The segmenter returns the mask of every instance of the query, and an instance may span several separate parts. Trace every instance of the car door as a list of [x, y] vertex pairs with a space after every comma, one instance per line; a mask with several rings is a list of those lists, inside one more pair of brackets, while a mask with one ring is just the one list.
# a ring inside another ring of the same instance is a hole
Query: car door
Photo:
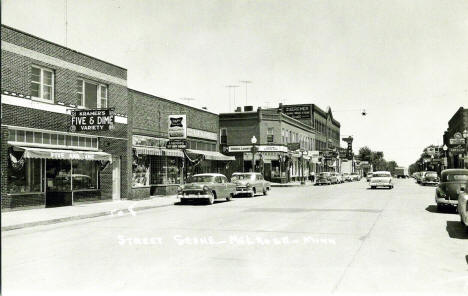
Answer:
[[226, 196], [227, 187], [227, 183], [225, 181], [222, 176], [217, 176], [215, 180], [218, 189], [217, 190], [217, 197], [220, 198], [225, 198]]

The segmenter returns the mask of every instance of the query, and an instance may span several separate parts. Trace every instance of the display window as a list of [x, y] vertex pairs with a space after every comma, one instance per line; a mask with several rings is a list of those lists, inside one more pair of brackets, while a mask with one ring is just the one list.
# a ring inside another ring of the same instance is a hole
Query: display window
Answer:
[[28, 193], [43, 192], [42, 183], [42, 161], [39, 159], [21, 159], [20, 155], [19, 153], [11, 152], [9, 157], [14, 159], [12, 160], [10, 159], [8, 170], [7, 185], [8, 193], [12, 194], [21, 193]]
[[147, 155], [138, 155], [134, 154], [133, 156], [132, 175], [132, 186], [134, 187], [138, 187], [149, 186], [150, 178], [150, 169], [149, 156]]
[[181, 184], [182, 159], [182, 158], [177, 157], [157, 156], [151, 156], [151, 185]]

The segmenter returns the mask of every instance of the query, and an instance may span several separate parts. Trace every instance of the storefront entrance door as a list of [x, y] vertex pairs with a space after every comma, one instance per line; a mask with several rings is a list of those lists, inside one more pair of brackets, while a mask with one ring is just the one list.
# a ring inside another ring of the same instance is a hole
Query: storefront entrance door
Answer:
[[52, 207], [65, 206], [72, 205], [72, 181], [71, 177], [72, 173], [71, 163], [70, 160], [66, 160], [46, 159], [46, 207]]
[[113, 181], [112, 196], [113, 200], [120, 200], [120, 196], [121, 178], [121, 171], [120, 173], [121, 167], [121, 162], [120, 158], [117, 158], [113, 160], [113, 175], [112, 179]]

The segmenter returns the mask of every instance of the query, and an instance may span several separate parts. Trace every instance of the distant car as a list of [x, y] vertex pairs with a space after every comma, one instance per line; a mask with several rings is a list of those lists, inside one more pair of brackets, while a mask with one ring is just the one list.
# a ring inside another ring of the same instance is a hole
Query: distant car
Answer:
[[437, 205], [437, 210], [441, 211], [444, 205], [458, 206], [458, 200], [461, 189], [466, 190], [468, 181], [468, 169], [447, 169], [442, 171], [440, 181], [436, 189], [435, 194], [435, 201]]
[[421, 184], [423, 178], [426, 172], [422, 171], [420, 173], [419, 171], [417, 175], [416, 176], [416, 180], [418, 184]]
[[318, 174], [317, 179], [315, 185], [329, 185], [337, 183], [336, 176], [332, 175], [332, 173], [330, 172], [323, 172]]
[[344, 183], [343, 177], [341, 173], [340, 173], [335, 172], [331, 174], [334, 175], [335, 175], [337, 180], [336, 184], [337, 182], [337, 184], [342, 183]]
[[206, 199], [208, 204], [213, 204], [214, 200], [225, 199], [228, 201], [232, 200], [235, 192], [235, 184], [229, 182], [225, 175], [219, 174], [208, 174], [197, 174], [188, 179], [187, 183], [179, 187], [177, 196], [180, 200], [183, 203], [189, 200], [200, 199]]
[[254, 197], [256, 193], [262, 192], [265, 196], [271, 188], [270, 182], [266, 181], [261, 173], [233, 173], [231, 178], [231, 182], [232, 182], [236, 185], [236, 189], [234, 195], [235, 196], [241, 195], [245, 194], [251, 196], [249, 197]]
[[466, 192], [467, 188], [465, 186], [465, 191], [461, 192], [460, 193], [458, 199], [458, 207], [457, 205], [458, 212], [460, 216], [460, 220], [466, 231], [468, 232], [468, 193]]
[[372, 174], [374, 173], [367, 173], [366, 178], [367, 182], [370, 182], [371, 177], [372, 179]]
[[361, 180], [361, 176], [358, 174], [351, 174], [352, 181], [359, 181]]
[[343, 176], [344, 181], [349, 182], [353, 181], [352, 176], [348, 173], [344, 173]]
[[428, 185], [437, 185], [439, 182], [439, 178], [437, 172], [429, 171], [424, 174], [424, 177], [421, 178], [421, 183], [423, 186]]
[[390, 172], [386, 171], [376, 171], [378, 172], [373, 172], [372, 176], [370, 180], [370, 185], [371, 189], [374, 189], [378, 187], [386, 187], [390, 189], [392, 189], [393, 188], [392, 177]]

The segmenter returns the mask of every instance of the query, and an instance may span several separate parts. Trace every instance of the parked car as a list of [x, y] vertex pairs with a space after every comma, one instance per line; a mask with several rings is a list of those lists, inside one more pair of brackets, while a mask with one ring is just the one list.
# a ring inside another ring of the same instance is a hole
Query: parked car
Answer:
[[352, 175], [348, 173], [344, 173], [343, 176], [344, 181], [349, 182], [353, 181], [352, 176]]
[[423, 178], [426, 172], [422, 171], [420, 173], [419, 171], [417, 175], [416, 176], [416, 180], [418, 184], [421, 184]]
[[467, 187], [465, 187], [465, 191], [460, 192], [458, 200], [458, 212], [460, 216], [460, 220], [462, 224], [465, 228], [468, 233], [468, 195], [467, 191], [466, 193]]
[[370, 185], [371, 189], [374, 189], [378, 187], [386, 187], [390, 189], [392, 189], [393, 188], [392, 177], [390, 172], [386, 171], [376, 171], [378, 172], [373, 172], [372, 176], [370, 180]]
[[431, 171], [429, 171], [424, 174], [424, 177], [421, 178], [421, 183], [423, 186], [428, 185], [437, 185], [439, 181], [439, 178], [437, 172]]
[[335, 184], [336, 182], [336, 176], [332, 175], [332, 173], [330, 172], [323, 172], [318, 174], [317, 179], [315, 185], [326, 185]]
[[201, 199], [206, 199], [209, 204], [213, 204], [214, 200], [225, 199], [228, 201], [232, 200], [235, 192], [235, 184], [229, 182], [225, 175], [207, 173], [205, 174], [197, 174], [188, 179], [186, 184], [179, 187], [177, 197], [180, 198], [181, 204], [188, 200]]
[[447, 169], [442, 171], [440, 181], [436, 189], [435, 196], [435, 203], [436, 201], [438, 211], [441, 211], [444, 205], [457, 206], [458, 204], [458, 200], [461, 189], [466, 190], [468, 181], [468, 169]]
[[339, 184], [344, 182], [343, 178], [341, 174], [342, 173], [333, 172], [332, 175], [336, 176], [336, 184]]
[[351, 174], [352, 181], [359, 181], [361, 180], [361, 176], [358, 174], [352, 173], [354, 174]]
[[241, 195], [245, 194], [251, 196], [249, 197], [254, 197], [256, 193], [262, 192], [264, 196], [268, 194], [267, 193], [271, 188], [270, 182], [266, 181], [261, 173], [233, 173], [231, 178], [231, 182], [232, 182], [236, 185], [236, 189], [234, 195], [235, 196]]
[[370, 171], [368, 174], [367, 172], [366, 178], [367, 182], [370, 182], [371, 177], [372, 179], [372, 174]]

